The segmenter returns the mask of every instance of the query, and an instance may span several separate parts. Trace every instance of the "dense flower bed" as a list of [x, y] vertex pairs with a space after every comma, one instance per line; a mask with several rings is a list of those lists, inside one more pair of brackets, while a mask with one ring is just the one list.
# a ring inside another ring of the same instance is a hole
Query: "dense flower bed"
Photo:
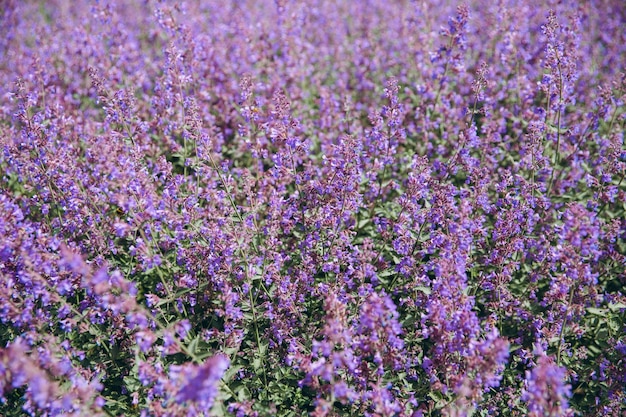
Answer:
[[561, 1], [349, 1], [31, 1], [7, 0], [0, 5], [0, 412], [1, 416], [46, 416], [223, 416], [619, 416], [626, 408], [626, 149], [624, 144], [626, 97], [626, 8], [621, 0]]

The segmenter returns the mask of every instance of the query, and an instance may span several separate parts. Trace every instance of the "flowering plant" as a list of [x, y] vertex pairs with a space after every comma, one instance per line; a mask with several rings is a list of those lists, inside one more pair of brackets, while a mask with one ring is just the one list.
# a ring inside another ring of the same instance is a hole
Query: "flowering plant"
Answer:
[[626, 151], [626, 51], [625, 10], [620, 0], [525, 2], [472, 0], [467, 4], [370, 0], [357, 7], [349, 1], [244, 1], [222, 2], [7, 0], [0, 7], [0, 412], [4, 416], [357, 416], [537, 416], [620, 415], [626, 408]]

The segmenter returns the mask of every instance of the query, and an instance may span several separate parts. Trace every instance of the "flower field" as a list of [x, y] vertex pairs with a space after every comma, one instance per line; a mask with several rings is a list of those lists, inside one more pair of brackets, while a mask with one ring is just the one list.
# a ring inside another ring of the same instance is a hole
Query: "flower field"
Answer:
[[467, 3], [442, 0], [253, 0], [231, 1], [96, 0], [0, 1], [0, 416], [313, 416], [431, 417], [438, 416], [623, 416], [626, 410], [626, 9], [622, 0], [471, 0]]

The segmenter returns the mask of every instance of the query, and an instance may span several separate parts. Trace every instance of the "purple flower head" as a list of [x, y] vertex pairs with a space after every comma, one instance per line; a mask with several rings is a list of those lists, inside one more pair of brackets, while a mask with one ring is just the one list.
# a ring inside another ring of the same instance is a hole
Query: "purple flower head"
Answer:
[[229, 359], [224, 355], [219, 354], [207, 360], [204, 363], [194, 367], [188, 367], [184, 369], [184, 376], [186, 379], [185, 383], [176, 395], [176, 401], [181, 404], [188, 402], [195, 403], [202, 409], [206, 410], [210, 409], [218, 392], [218, 384], [220, 379], [224, 374], [230, 365]]
[[535, 353], [538, 355], [535, 366], [530, 370], [526, 372], [525, 388], [521, 398], [528, 404], [529, 416], [533, 417], [548, 416], [564, 416], [568, 409], [568, 399], [571, 395], [571, 389], [570, 385], [566, 384], [566, 369], [557, 365], [552, 358], [546, 355], [541, 347], [538, 347]]

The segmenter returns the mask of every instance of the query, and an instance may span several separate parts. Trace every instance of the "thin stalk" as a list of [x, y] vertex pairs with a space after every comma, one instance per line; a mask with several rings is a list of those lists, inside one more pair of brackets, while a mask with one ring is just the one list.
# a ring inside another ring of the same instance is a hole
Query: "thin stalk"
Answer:
[[[452, 168], [456, 163], [457, 158], [464, 149], [467, 143], [468, 139], [469, 138], [465, 138], [465, 139], [452, 158], [450, 158], [447, 164], [448, 166], [444, 179], [447, 179], [450, 174]], [[467, 125], [467, 129], [471, 128], [473, 124], [474, 119], [476, 112], [477, 107], [478, 97], [480, 90], [474, 95], [474, 103], [471, 116], [469, 121]], [[482, 157], [485, 155], [482, 152], [481, 161], [482, 166]]]
[[[449, 67], [450, 60], [448, 59], [446, 62], [442, 76], [440, 81], [438, 90], [435, 99], [435, 106], [437, 106], [443, 86], [443, 83], [448, 71]], [[450, 52], [452, 48], [453, 44], [453, 37], [451, 37], [446, 52]]]
[[[265, 387], [266, 393], [268, 389], [267, 373], [266, 365], [261, 348], [261, 340], [259, 331], [258, 320], [256, 312], [255, 304], [252, 293], [252, 285], [249, 286], [248, 293], [251, 307], [251, 311], [253, 315], [255, 334], [257, 344], [257, 348], [259, 356], [263, 370], [263, 379]], [[246, 270], [246, 276], [248, 273]]]
[[559, 336], [559, 341], [557, 347], [557, 365], [561, 366], [560, 365], [561, 361], [561, 349], [563, 342], [566, 325], [567, 325], [568, 317], [567, 317], [569, 309], [573, 301], [574, 291], [574, 284], [570, 288], [568, 303], [566, 308], [565, 315], [560, 331]]
[[[307, 234], [306, 218], [305, 216], [304, 201], [300, 201], [300, 211], [304, 232], [305, 238]], [[294, 158], [292, 149], [288, 145], [288, 147], [294, 178], [297, 176], [297, 172]], [[302, 191], [297, 181], [293, 182], [298, 193], [298, 199], [302, 199], [303, 195]]]
[[546, 195], [549, 195], [553, 185], [554, 175], [555, 170], [560, 161], [559, 155], [560, 151], [560, 144], [561, 122], [562, 113], [563, 81], [561, 70], [560, 60], [557, 60], [557, 66], [559, 74], [559, 97], [557, 117], [557, 137], [553, 167], [551, 171], [550, 180]]
[[[207, 153], [208, 157], [213, 168], [216, 172], [220, 181], [224, 187], [226, 191], [227, 197], [241, 224], [244, 225], [244, 220], [232, 196], [229, 188], [221, 172], [211, 154], [210, 149]], [[258, 255], [259, 251], [255, 242], [252, 239], [251, 244]]]

